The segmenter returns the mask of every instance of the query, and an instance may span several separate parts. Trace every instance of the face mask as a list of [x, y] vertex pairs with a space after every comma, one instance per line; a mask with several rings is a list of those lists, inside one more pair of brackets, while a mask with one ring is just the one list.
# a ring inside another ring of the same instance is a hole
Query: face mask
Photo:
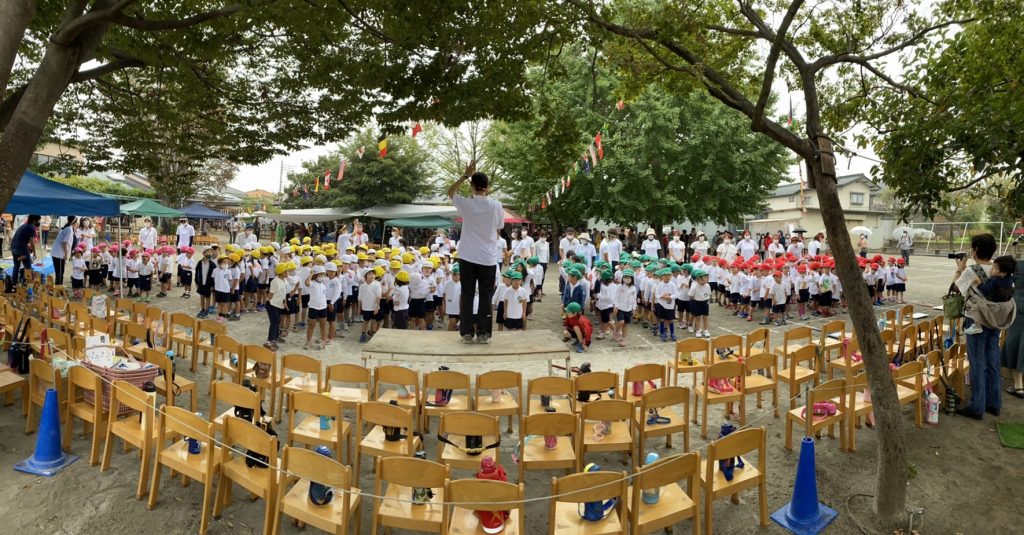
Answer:
[[[727, 244], [730, 243], [731, 243], [732, 239], [728, 238], [726, 238], [722, 241]], [[705, 241], [703, 240], [702, 240], [700, 241]]]
[[744, 239], [750, 239], [750, 235], [744, 235]]
[[152, 223], [148, 222], [145, 223], [146, 228], [150, 228], [152, 227]]
[[777, 239], [773, 239], [772, 243], [774, 244], [778, 244], [779, 242], [779, 240]]
[[226, 263], [220, 263], [219, 265], [220, 269], [226, 269], [228, 268], [228, 264]]
[[318, 282], [322, 282], [325, 278], [325, 276], [321, 275], [320, 275], [315, 278], [315, 280]]
[[678, 236], [674, 236], [673, 239], [674, 241], [678, 241], [680, 240], [680, 236], [676, 235]]

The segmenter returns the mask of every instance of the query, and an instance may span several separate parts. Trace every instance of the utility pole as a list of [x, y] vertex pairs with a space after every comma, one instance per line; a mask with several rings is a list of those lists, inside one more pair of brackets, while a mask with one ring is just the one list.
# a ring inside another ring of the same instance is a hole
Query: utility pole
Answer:
[[282, 158], [280, 165], [279, 180], [279, 187], [278, 194], [280, 195], [283, 191], [283, 182], [284, 166], [284, 162]]

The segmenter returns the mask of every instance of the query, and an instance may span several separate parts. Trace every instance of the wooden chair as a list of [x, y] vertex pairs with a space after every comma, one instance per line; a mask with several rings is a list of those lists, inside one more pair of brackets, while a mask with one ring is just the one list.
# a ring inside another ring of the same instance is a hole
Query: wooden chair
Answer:
[[[577, 439], [577, 471], [583, 468], [586, 452], [591, 451], [609, 452], [620, 451], [624, 453], [624, 461], [628, 463], [628, 458], [634, 455], [634, 433], [633, 424], [636, 413], [635, 407], [631, 402], [620, 399], [601, 399], [583, 405], [578, 424]], [[610, 426], [610, 432], [604, 434], [605, 426]]]
[[818, 346], [818, 363], [821, 366], [815, 367], [815, 371], [823, 371], [828, 363], [833, 360], [833, 353], [840, 359], [847, 333], [845, 321], [841, 320], [834, 320], [826, 323], [822, 326]]
[[897, 355], [898, 348], [897, 348], [895, 331], [892, 329], [883, 329], [880, 333], [881, 340], [885, 346], [887, 355], [889, 362], [893, 362]]
[[933, 349], [933, 325], [934, 321], [928, 320], [924, 320], [917, 325], [917, 333], [918, 335], [916, 347], [919, 354], [924, 354]]
[[957, 392], [961, 399], [967, 399], [967, 391], [968, 389], [966, 384], [969, 373], [970, 363], [966, 356], [966, 342], [961, 343], [959, 342], [953, 344], [946, 352], [946, 362], [945, 366], [948, 379], [953, 389]]
[[[851, 452], [855, 451], [856, 439], [856, 429], [860, 427], [860, 418], [873, 412], [873, 407], [868, 391], [867, 374], [862, 372], [848, 378], [846, 386], [847, 438], [847, 451]], [[837, 396], [830, 399], [835, 402], [839, 402], [841, 398]]]
[[[67, 352], [71, 352], [70, 339], [66, 333], [53, 327], [41, 327], [39, 331], [31, 335], [31, 340], [30, 345], [33, 356], [48, 361], [52, 361], [54, 353]], [[41, 345], [41, 333], [44, 329], [46, 331], [48, 342], [45, 353], [45, 358], [43, 355], [43, 349]], [[42, 324], [33, 324], [37, 326]]]
[[[343, 441], [345, 445], [345, 464], [349, 463], [351, 454], [351, 425], [344, 421], [340, 402], [322, 394], [302, 391], [296, 391], [289, 394], [290, 400], [288, 406], [288, 445], [293, 447], [297, 443], [313, 446], [323, 445], [334, 451], [336, 459], [341, 459]], [[321, 429], [321, 418], [329, 419], [329, 429]], [[296, 413], [305, 413], [305, 417]]]
[[[279, 534], [281, 515], [287, 515], [304, 525], [310, 525], [322, 530], [338, 534], [347, 534], [351, 524], [356, 534], [361, 533], [361, 493], [351, 468], [310, 450], [285, 446], [282, 453], [282, 481], [277, 485], [275, 517], [271, 534]], [[322, 506], [313, 505], [308, 498], [309, 488], [312, 481], [334, 488], [334, 498], [329, 504]]]
[[114, 315], [115, 331], [120, 332], [122, 337], [125, 336], [125, 326], [131, 324], [139, 324], [144, 321], [145, 309], [146, 307], [144, 303], [138, 303], [128, 298], [118, 298], [114, 300], [115, 317]]
[[942, 351], [938, 349], [934, 349], [918, 358], [922, 365], [923, 370], [922, 387], [926, 390], [930, 390], [937, 393], [942, 390], [941, 377], [943, 366]]
[[697, 386], [699, 374], [703, 373], [706, 363], [710, 362], [710, 343], [707, 339], [693, 338], [676, 341], [675, 354], [673, 361], [669, 363], [669, 369], [673, 372], [672, 385], [681, 386], [679, 381], [680, 375], [693, 375], [693, 388]]
[[[375, 496], [383, 496], [385, 499], [375, 498], [372, 515], [372, 525], [370, 533], [377, 534], [380, 527], [435, 533], [441, 534], [444, 526], [445, 481], [449, 478], [449, 468], [442, 464], [428, 460], [411, 457], [388, 457], [375, 459]], [[418, 504], [410, 503], [412, 499], [412, 489], [415, 487], [431, 489], [433, 495], [426, 502]]]
[[110, 322], [104, 319], [94, 317], [90, 317], [89, 322], [89, 334], [98, 333], [104, 333], [112, 338], [114, 337], [113, 326]]
[[170, 325], [168, 319], [168, 314], [162, 309], [154, 305], [147, 305], [144, 310], [145, 326], [153, 332], [154, 337], [163, 341], [162, 346], [170, 347]]
[[[700, 455], [698, 451], [684, 455], [673, 456], [648, 465], [635, 467], [633, 480], [628, 490], [626, 504], [630, 530], [633, 535], [642, 535], [664, 530], [669, 533], [672, 527], [682, 521], [692, 518], [693, 535], [700, 535]], [[660, 499], [652, 505], [641, 500], [642, 492], [649, 489], [658, 489]], [[679, 485], [679, 481], [687, 481], [686, 491]]]
[[549, 406], [553, 408], [555, 413], [575, 414], [575, 394], [572, 380], [566, 377], [550, 376], [543, 376], [530, 379], [527, 384], [528, 415], [545, 413], [546, 409], [542, 404], [541, 395], [549, 398]]
[[[739, 402], [740, 427], [745, 424], [745, 398], [743, 374], [744, 368], [742, 363], [735, 361], [723, 361], [708, 366], [705, 372], [704, 383], [697, 386], [695, 391], [696, 401], [694, 407], [694, 423], [696, 423], [698, 405], [703, 408], [701, 420], [701, 436], [707, 439], [707, 424], [708, 408], [710, 404], [722, 403], [726, 404], [726, 419], [731, 418], [732, 408], [732, 403]], [[734, 389], [730, 392], [716, 393], [708, 388], [708, 384], [714, 380], [728, 380]]]
[[[638, 413], [634, 413], [634, 425], [638, 439], [638, 446], [636, 458], [638, 462], [645, 458], [645, 447], [647, 439], [664, 436], [666, 448], [672, 448], [672, 434], [683, 433], [683, 451], [689, 451], [689, 407], [690, 393], [688, 388], [676, 386], [666, 386], [649, 392], [642, 397]], [[652, 411], [659, 417], [668, 419], [667, 423], [651, 423]]]
[[[253, 416], [250, 422], [255, 424], [261, 416], [261, 401], [257, 392], [237, 383], [222, 381], [215, 381], [211, 390], [209, 410], [210, 416], [214, 416], [212, 423], [215, 430], [221, 432], [223, 428], [223, 421], [228, 416], [235, 416], [235, 408], [237, 407], [250, 410]], [[218, 402], [223, 402], [229, 405], [228, 409], [221, 413], [218, 407]]]
[[899, 318], [898, 331], [913, 325], [913, 304], [907, 304], [899, 308]]
[[[202, 361], [203, 365], [208, 365], [209, 361], [209, 357], [212, 353], [216, 359], [217, 350], [216, 339], [227, 334], [226, 325], [220, 323], [215, 320], [198, 320], [196, 326], [195, 353], [202, 356]], [[198, 358], [192, 359], [192, 371], [196, 372]]]
[[[114, 436], [121, 438], [126, 445], [140, 450], [141, 454], [140, 474], [136, 490], [136, 498], [140, 499], [145, 495], [154, 448], [159, 432], [155, 417], [155, 398], [127, 382], [115, 379], [111, 388], [110, 399], [110, 416], [107, 420], [107, 424], [101, 470], [105, 472], [109, 469], [113, 447]], [[122, 418], [116, 417], [122, 404], [135, 411]]]
[[[420, 428], [425, 432], [429, 432], [431, 416], [439, 416], [447, 412], [473, 410], [469, 396], [470, 388], [470, 379], [468, 375], [460, 372], [448, 370], [439, 370], [426, 373], [423, 379], [423, 387], [420, 391], [422, 420]], [[448, 401], [443, 404], [438, 404], [438, 390], [451, 390]], [[435, 396], [429, 400], [428, 396]], [[455, 391], [464, 391], [461, 394]]]
[[[808, 383], [819, 384], [819, 374], [809, 367], [816, 362], [818, 349], [814, 346], [803, 346], [788, 355], [789, 359], [789, 366], [779, 371], [777, 377], [779, 381], [787, 385], [790, 399], [790, 409], [796, 408], [795, 398], [802, 384]], [[801, 364], [808, 363], [807, 367]]]
[[923, 363], [915, 360], [904, 364], [892, 373], [896, 385], [897, 397], [900, 405], [913, 403], [916, 427], [922, 427], [923, 415], [922, 406], [924, 401], [923, 390]]
[[[297, 354], [287, 354], [282, 357], [279, 370], [279, 391], [278, 407], [284, 412], [284, 403], [289, 393], [299, 392], [318, 393], [322, 391], [322, 366], [320, 361], [307, 355]], [[288, 373], [295, 371], [298, 375]]]
[[91, 321], [93, 318], [90, 314], [88, 309], [83, 303], [68, 303], [68, 319], [65, 331], [69, 336], [80, 334], [91, 330]]
[[[518, 481], [524, 482], [525, 470], [538, 470], [565, 469], [567, 472], [576, 468], [576, 449], [574, 445], [578, 438], [577, 416], [570, 414], [556, 412], [531, 414], [522, 418], [519, 430], [519, 457], [518, 462], [519, 470]], [[550, 449], [545, 446], [544, 436], [555, 436], [557, 441], [555, 447]]]
[[160, 367], [163, 373], [157, 375], [154, 381], [158, 395], [163, 395], [168, 405], [174, 406], [176, 397], [182, 394], [188, 393], [190, 398], [190, 407], [193, 413], [197, 410], [198, 404], [196, 383], [180, 374], [175, 373], [170, 359], [157, 349], [145, 348], [143, 352], [143, 360]]
[[[250, 362], [254, 368], [245, 375], [257, 388], [258, 395], [261, 401], [267, 393], [270, 399], [269, 415], [279, 422], [281, 418], [281, 408], [276, 405], [278, 390], [281, 385], [278, 371], [278, 361], [275, 352], [260, 345], [248, 344], [243, 347], [243, 355], [247, 370]], [[265, 378], [258, 377], [256, 369], [261, 366], [268, 371]]]
[[[343, 410], [350, 409], [354, 411], [359, 403], [372, 399], [373, 393], [373, 381], [370, 369], [356, 364], [342, 363], [327, 366], [325, 379], [323, 385], [323, 391], [328, 394], [331, 398], [341, 402]], [[334, 382], [343, 383], [342, 385], [335, 385]]]
[[[768, 526], [766, 475], [767, 454], [766, 447], [766, 431], [763, 426], [736, 431], [720, 439], [710, 443], [707, 450], [707, 458], [701, 461], [701, 478], [704, 503], [704, 529], [706, 535], [714, 534], [713, 521], [713, 508], [715, 499], [730, 495], [732, 503], [739, 504], [739, 492], [755, 486], [758, 487], [759, 501], [759, 525], [762, 529]], [[719, 468], [719, 460], [733, 459], [747, 453], [756, 451], [758, 457], [756, 466], [748, 459], [744, 459], [744, 468], [735, 467], [732, 480], [726, 480], [724, 473]]]
[[477, 412], [501, 417], [508, 416], [507, 432], [512, 433], [513, 418], [519, 420], [522, 415], [522, 398], [523, 394], [522, 375], [519, 371], [493, 370], [477, 376], [474, 393], [474, 404]]
[[150, 332], [144, 325], [136, 323], [125, 323], [123, 326], [123, 333], [122, 338], [124, 350], [126, 354], [138, 360], [143, 360], [143, 349], [156, 347], [151, 343]]
[[[445, 443], [439, 440], [437, 458], [438, 462], [455, 469], [475, 470], [479, 468], [481, 459], [485, 456], [491, 456], [497, 464], [500, 460], [500, 453], [498, 445], [500, 441], [500, 422], [497, 416], [468, 411], [446, 412], [441, 414], [438, 433], [451, 443]], [[483, 450], [474, 453], [465, 451], [467, 436], [481, 436]]]
[[[822, 383], [810, 390], [806, 398], [807, 405], [787, 411], [785, 445], [786, 449], [792, 450], [792, 433], [794, 423], [800, 423], [804, 428], [805, 437], [819, 436], [821, 429], [828, 428], [830, 438], [834, 438], [834, 428], [837, 424], [840, 429], [840, 451], [846, 451], [846, 420], [848, 406], [846, 400], [846, 388], [843, 379], [835, 379]], [[838, 392], [838, 401], [833, 401], [836, 411], [835, 415], [813, 415], [813, 408], [816, 403], [832, 401]]]
[[630, 402], [635, 406], [639, 406], [645, 394], [659, 388], [666, 386], [667, 370], [665, 364], [653, 363], [635, 365], [625, 370], [620, 390], [617, 397]]
[[[182, 474], [184, 483], [193, 480], [203, 484], [203, 498], [200, 513], [200, 523], [199, 532], [204, 535], [208, 530], [213, 495], [214, 477], [220, 470], [221, 448], [213, 442], [213, 423], [181, 407], [163, 405], [160, 412], [154, 471], [152, 478], [147, 505], [147, 509], [152, 510], [157, 504], [163, 465], [168, 467], [172, 474]], [[190, 437], [200, 442], [200, 454], [189, 454], [187, 440], [179, 440], [180, 435]]]
[[[278, 464], [278, 438], [249, 422], [229, 415], [223, 422], [223, 446], [220, 450], [217, 494], [213, 514], [214, 518], [219, 518], [224, 510], [232, 501], [233, 484], [236, 483], [265, 502], [263, 533], [272, 533], [276, 518], [277, 506]], [[249, 452], [267, 457], [266, 467], [248, 467], [246, 462]], [[247, 451], [246, 455], [232, 455], [233, 448], [239, 451]], [[292, 466], [291, 472], [296, 472]]]
[[[373, 390], [379, 402], [388, 403], [393, 399], [400, 406], [410, 409], [419, 424], [419, 416], [421, 411], [420, 398], [420, 381], [418, 372], [402, 366], [385, 365], [376, 367], [373, 376]], [[381, 385], [391, 385], [395, 388], [384, 389]]]
[[3, 366], [0, 372], [0, 393], [5, 396], [3, 405], [8, 406], [13, 404], [13, 393], [17, 391], [21, 393], [22, 413], [27, 419], [30, 403], [30, 391], [29, 380], [17, 374], [13, 371]]
[[[353, 465], [356, 475], [361, 472], [361, 456], [365, 454], [375, 457], [403, 456], [407, 457], [422, 449], [422, 439], [413, 432], [415, 418], [411, 409], [382, 402], [370, 401], [359, 404], [357, 408], [357, 421], [356, 429], [363, 430], [366, 423], [373, 426], [366, 435], [360, 440], [355, 449], [355, 460]], [[385, 438], [385, 427], [398, 428], [401, 433], [399, 440], [392, 441]]]
[[575, 409], [577, 413], [582, 411], [582, 408], [590, 401], [584, 401], [581, 393], [590, 392], [589, 400], [606, 399], [613, 395], [618, 384], [618, 374], [610, 371], [593, 371], [588, 373], [577, 375], [573, 380], [573, 389], [576, 395]]
[[[210, 373], [210, 388], [215, 381], [222, 380], [226, 374], [231, 377], [232, 382], [240, 384], [245, 373], [239, 373], [239, 367], [247, 365], [244, 355], [244, 345], [226, 334], [216, 335], [214, 342], [214, 352], [213, 367]], [[252, 366], [246, 368], [247, 373]]]
[[770, 331], [766, 328], [759, 328], [752, 331], [746, 335], [745, 340], [743, 355], [745, 359], [762, 354], [774, 354], [771, 348], [770, 335]]
[[47, 308], [44, 323], [51, 328], [61, 330], [62, 332], [73, 331], [73, 327], [74, 323], [68, 308], [69, 303], [56, 297], [49, 297], [44, 300]]
[[777, 367], [778, 355], [768, 352], [755, 354], [746, 358], [743, 363], [744, 375], [743, 383], [744, 395], [756, 394], [756, 408], [762, 408], [762, 394], [771, 391], [774, 416], [779, 418], [779, 392], [778, 381], [779, 373]]
[[897, 357], [902, 359], [902, 362], [914, 361], [919, 353], [918, 348], [917, 327], [913, 325], [909, 325], [904, 327], [901, 331], [899, 339], [899, 345]]
[[[776, 350], [782, 359], [782, 366], [787, 369], [790, 367], [789, 360], [791, 355], [806, 347], [813, 347], [815, 356], [819, 347], [813, 337], [813, 332], [811, 327], [793, 327], [783, 333], [783, 345]], [[810, 354], [806, 351], [805, 354]]]
[[[92, 437], [89, 461], [91, 466], [99, 465], [99, 447], [102, 429], [105, 429], [107, 414], [103, 407], [103, 383], [99, 375], [81, 366], [70, 366], [68, 370], [68, 396], [67, 413], [65, 418], [64, 443], [65, 448], [70, 450], [73, 434], [73, 424], [75, 418], [81, 419], [83, 423], [83, 436], [87, 431], [90, 425], [92, 428]], [[91, 403], [85, 401], [85, 392], [92, 392], [95, 400], [101, 401]]]
[[[627, 495], [627, 480], [625, 472], [599, 471], [572, 474], [559, 478], [553, 478], [551, 494], [553, 498], [549, 500], [548, 535], [576, 533], [577, 534], [596, 535], [626, 534], [626, 509], [624, 505]], [[615, 506], [608, 510], [605, 517], [599, 521], [584, 520], [579, 512], [583, 503], [599, 501], [603, 502], [611, 499], [616, 499]]]
[[30, 434], [35, 432], [38, 425], [38, 419], [41, 414], [45, 400], [46, 390], [55, 389], [58, 395], [59, 412], [62, 422], [66, 420], [67, 408], [67, 382], [56, 373], [53, 367], [49, 362], [38, 359], [29, 359], [29, 375], [28, 379], [29, 401], [26, 417], [25, 433]]
[[[523, 502], [525, 498], [525, 488], [522, 482], [517, 485], [509, 482], [475, 479], [463, 479], [454, 481], [446, 479], [444, 492], [446, 508], [442, 533], [451, 534], [470, 534], [480, 533], [480, 522], [475, 511], [487, 511], [499, 514], [503, 511], [510, 511], [509, 518], [505, 520], [503, 534], [516, 535], [524, 533], [525, 529], [524, 519], [525, 509]], [[510, 502], [519, 504], [514, 507]]]
[[835, 371], [841, 371], [846, 379], [864, 368], [863, 360], [855, 360], [854, 355], [860, 352], [859, 342], [856, 337], [851, 339], [844, 339], [838, 358], [830, 360], [826, 362], [828, 379], [833, 379]]
[[168, 345], [175, 351], [175, 355], [180, 358], [187, 356], [191, 363], [191, 370], [195, 372], [197, 365], [198, 327], [197, 320], [193, 317], [185, 313], [180, 312], [170, 313], [170, 323], [168, 327], [169, 338]]
[[[708, 364], [721, 362], [736, 361], [739, 357], [743, 356], [744, 349], [743, 338], [738, 335], [729, 334], [713, 337], [710, 341], [713, 360], [707, 362]], [[720, 355], [729, 355], [724, 357]]]

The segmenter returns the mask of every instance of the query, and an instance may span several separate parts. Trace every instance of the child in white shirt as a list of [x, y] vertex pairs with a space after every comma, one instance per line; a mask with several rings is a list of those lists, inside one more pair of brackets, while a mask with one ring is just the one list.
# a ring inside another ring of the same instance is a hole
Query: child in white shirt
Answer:
[[655, 315], [659, 321], [658, 330], [662, 342], [668, 341], [668, 336], [666, 330], [670, 331], [672, 341], [676, 341], [675, 330], [675, 301], [678, 288], [671, 280], [671, 269], [665, 268], [655, 274], [661, 279], [655, 286], [653, 292], [653, 299], [655, 306]]
[[181, 247], [177, 261], [178, 269], [184, 291], [181, 297], [188, 298], [191, 296], [191, 289], [194, 265], [192, 258], [193, 251], [191, 247]]
[[310, 270], [310, 277], [306, 285], [308, 290], [307, 313], [308, 325], [307, 323], [305, 350], [311, 349], [314, 330], [318, 325], [320, 332], [320, 341], [319, 350], [326, 348], [328, 341], [326, 329], [327, 305], [326, 271], [324, 267], [317, 265]]
[[692, 274], [697, 283], [691, 283], [689, 292], [690, 302], [690, 312], [693, 317], [696, 330], [694, 334], [698, 337], [710, 338], [709, 321], [709, 306], [708, 302], [711, 297], [711, 290], [707, 281], [707, 273], [702, 270], [696, 269]]
[[630, 269], [623, 270], [622, 283], [617, 286], [615, 294], [615, 303], [617, 327], [614, 339], [618, 341], [620, 347], [624, 347], [628, 326], [632, 321], [632, 317], [637, 305], [637, 289], [634, 283], [634, 272]]
[[600, 287], [597, 293], [596, 300], [596, 308], [599, 316], [600, 324], [600, 331], [595, 338], [602, 339], [608, 334], [613, 334], [612, 313], [614, 308], [615, 294], [617, 286], [613, 281], [613, 276], [611, 270], [604, 270], [601, 275]]
[[83, 251], [76, 248], [73, 253], [73, 258], [71, 262], [71, 279], [74, 298], [78, 299], [82, 297], [85, 283], [86, 262], [83, 257]]
[[137, 279], [136, 286], [140, 295], [140, 301], [146, 302], [150, 302], [150, 294], [152, 286], [152, 277], [154, 270], [150, 253], [143, 253], [141, 261], [137, 265]]
[[525, 319], [526, 306], [529, 299], [529, 290], [523, 286], [523, 275], [518, 271], [512, 271], [510, 274], [510, 286], [504, 291], [502, 299], [505, 315], [504, 327], [514, 331], [526, 329], [526, 317]]
[[446, 282], [443, 289], [443, 294], [445, 307], [445, 311], [448, 317], [448, 331], [456, 331], [460, 320], [461, 278], [459, 265], [457, 264], [452, 267], [451, 274], [451, 279]]
[[366, 342], [376, 332], [378, 323], [377, 316], [380, 310], [381, 292], [381, 286], [376, 280], [377, 272], [373, 269], [367, 269], [364, 275], [364, 282], [360, 285], [358, 298], [363, 321], [362, 332], [360, 338], [360, 342]]

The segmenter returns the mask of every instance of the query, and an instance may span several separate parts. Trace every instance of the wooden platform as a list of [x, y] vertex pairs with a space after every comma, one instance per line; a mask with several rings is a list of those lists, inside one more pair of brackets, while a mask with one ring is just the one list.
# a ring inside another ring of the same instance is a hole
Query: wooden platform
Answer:
[[563, 360], [568, 371], [570, 364], [570, 351], [559, 335], [550, 330], [506, 331], [494, 331], [490, 344], [465, 344], [457, 332], [381, 329], [361, 348], [361, 357], [365, 366], [370, 358], [382, 361], [435, 363], [433, 364], [464, 363], [482, 364], [496, 362], [531, 361], [548, 361], [548, 374], [552, 374], [552, 360]]

